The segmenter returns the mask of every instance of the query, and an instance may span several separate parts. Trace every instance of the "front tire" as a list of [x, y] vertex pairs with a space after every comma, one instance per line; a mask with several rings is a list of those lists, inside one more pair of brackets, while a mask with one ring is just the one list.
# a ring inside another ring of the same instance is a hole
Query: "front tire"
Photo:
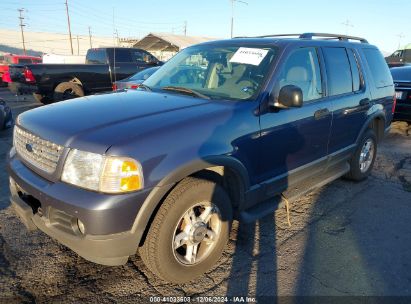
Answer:
[[189, 176], [179, 183], [166, 198], [157, 213], [148, 232], [143, 246], [139, 248], [140, 255], [147, 268], [154, 274], [164, 280], [175, 283], [181, 283], [189, 281], [208, 271], [218, 260], [229, 238], [232, 218], [232, 207], [228, 196], [222, 187], [213, 182]]
[[345, 177], [352, 180], [357, 181], [361, 181], [365, 179], [370, 175], [375, 159], [377, 152], [377, 139], [375, 133], [372, 129], [368, 129], [364, 134], [360, 141], [358, 146], [350, 162], [350, 170]]

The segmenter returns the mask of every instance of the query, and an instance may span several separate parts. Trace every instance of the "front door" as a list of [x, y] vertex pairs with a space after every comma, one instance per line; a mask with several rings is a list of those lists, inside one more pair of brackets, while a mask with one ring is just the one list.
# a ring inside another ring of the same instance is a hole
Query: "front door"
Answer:
[[326, 162], [328, 141], [332, 118], [331, 109], [331, 103], [324, 98], [321, 71], [317, 48], [310, 47], [297, 49], [291, 53], [282, 66], [275, 88], [277, 97], [280, 89], [286, 85], [294, 85], [300, 87], [303, 93], [303, 104], [302, 108], [273, 109], [268, 113], [263, 114], [260, 119], [261, 129], [261, 160], [259, 180], [268, 184], [267, 194], [275, 194], [278, 190], [283, 191], [279, 187], [285, 188], [291, 183], [290, 178], [302, 178], [307, 174], [315, 174], [323, 170], [322, 164]]

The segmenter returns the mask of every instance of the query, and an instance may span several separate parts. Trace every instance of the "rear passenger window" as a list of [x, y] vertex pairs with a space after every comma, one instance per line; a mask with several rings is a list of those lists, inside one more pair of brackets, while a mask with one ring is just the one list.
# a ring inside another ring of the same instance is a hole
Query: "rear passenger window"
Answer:
[[303, 93], [303, 101], [305, 102], [318, 99], [322, 97], [322, 85], [320, 68], [316, 48], [301, 48], [293, 52], [287, 60], [280, 75], [279, 88], [281, 88], [287, 85], [294, 85], [300, 88]]
[[379, 50], [375, 49], [363, 49], [364, 54], [367, 61], [373, 77], [376, 87], [379, 88], [392, 85], [392, 78], [387, 64]]
[[352, 49], [349, 49], [348, 52], [349, 57], [350, 61], [352, 75], [353, 81], [353, 91], [355, 92], [360, 90], [361, 86], [361, 80], [359, 71], [359, 67], [356, 55]]
[[345, 48], [334, 48], [328, 47], [323, 49], [324, 57], [327, 69], [327, 76], [329, 92], [330, 96], [338, 95], [353, 92], [353, 80], [352, 78], [351, 69], [348, 58]]

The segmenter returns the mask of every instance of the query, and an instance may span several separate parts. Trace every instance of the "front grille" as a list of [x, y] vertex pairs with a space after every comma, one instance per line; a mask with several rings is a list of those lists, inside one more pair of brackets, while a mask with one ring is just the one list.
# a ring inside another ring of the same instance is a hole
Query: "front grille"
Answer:
[[59, 159], [63, 151], [63, 147], [54, 143], [50, 142], [28, 132], [27, 132], [16, 126], [15, 125], [14, 132], [14, 145], [17, 152], [20, 157], [35, 167], [49, 174], [51, 174], [55, 172]]

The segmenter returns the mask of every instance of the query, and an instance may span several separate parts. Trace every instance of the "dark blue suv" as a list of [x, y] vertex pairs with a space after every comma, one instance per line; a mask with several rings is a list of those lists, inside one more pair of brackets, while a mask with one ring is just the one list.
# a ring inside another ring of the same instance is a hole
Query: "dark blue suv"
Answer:
[[149, 269], [164, 280], [175, 282], [188, 281], [208, 270], [219, 258], [228, 239], [232, 220], [249, 222], [274, 211], [285, 197], [289, 200], [343, 176], [360, 182], [368, 176], [374, 163], [378, 143], [388, 129], [392, 118], [394, 87], [389, 70], [379, 50], [364, 39], [339, 35], [309, 33], [292, 37], [268, 36], [215, 41], [189, 47], [180, 52], [143, 83], [137, 91], [80, 98], [28, 111], [18, 117], [14, 131], [14, 146], [10, 152], [8, 167], [10, 177], [11, 201], [17, 213], [29, 229], [40, 229], [88, 260], [107, 265], [122, 265], [137, 251]]

